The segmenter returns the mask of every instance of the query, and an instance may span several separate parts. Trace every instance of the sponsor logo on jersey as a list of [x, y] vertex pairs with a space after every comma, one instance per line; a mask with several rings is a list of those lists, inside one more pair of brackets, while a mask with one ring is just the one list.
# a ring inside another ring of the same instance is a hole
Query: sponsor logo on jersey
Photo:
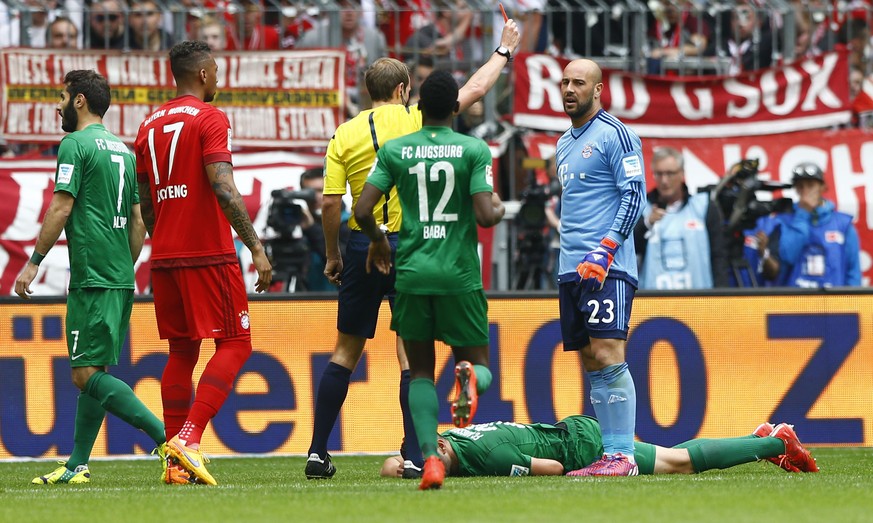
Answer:
[[530, 472], [530, 468], [517, 465], [513, 465], [510, 472], [510, 476], [528, 476]]
[[643, 175], [642, 165], [639, 157], [635, 155], [622, 158], [622, 165], [624, 169], [626, 177], [634, 177]]
[[248, 330], [250, 327], [250, 320], [248, 311], [247, 310], [239, 313], [241, 327], [245, 330]]
[[57, 174], [57, 184], [69, 184], [72, 178], [74, 170], [74, 165], [70, 164], [59, 164]]
[[689, 219], [685, 224], [685, 230], [704, 230], [705, 228], [704, 223], [697, 219]]

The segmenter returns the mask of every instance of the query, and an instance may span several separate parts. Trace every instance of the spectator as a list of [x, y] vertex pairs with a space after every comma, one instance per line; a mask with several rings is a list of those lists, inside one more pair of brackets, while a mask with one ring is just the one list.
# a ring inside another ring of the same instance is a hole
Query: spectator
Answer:
[[129, 14], [129, 24], [131, 32], [130, 47], [134, 49], [157, 51], [169, 48], [173, 45], [172, 37], [161, 28], [162, 14], [160, 7], [154, 0], [133, 0]]
[[124, 14], [127, 10], [127, 6], [124, 0], [101, 0], [91, 4], [89, 20], [90, 24], [89, 36], [90, 34], [89, 49], [124, 49], [126, 44]]
[[690, 2], [682, 0], [671, 0], [664, 3], [660, 11], [655, 11], [648, 30], [648, 39], [651, 50], [648, 57], [656, 60], [665, 59], [675, 60], [685, 56], [701, 56], [707, 47], [712, 31], [707, 21], [703, 19], [702, 14], [694, 12], [694, 6]]
[[762, 23], [759, 11], [749, 2], [739, 2], [731, 14], [731, 28], [726, 46], [726, 54], [730, 57], [729, 74], [734, 75], [744, 72], [770, 67], [773, 60], [773, 37], [768, 23]]
[[838, 32], [836, 48], [849, 50], [849, 62], [850, 66], [864, 70], [866, 67], [866, 58], [865, 54], [869, 45], [870, 37], [870, 32], [866, 20], [859, 18], [851, 18], [845, 22]]
[[275, 50], [279, 49], [279, 34], [275, 27], [264, 25], [263, 20], [264, 9], [260, 0], [245, 0], [242, 22], [240, 26], [240, 40], [242, 49], [247, 50]]
[[280, 11], [280, 48], [285, 49], [290, 49], [294, 48], [301, 35], [315, 26], [318, 14], [318, 10], [314, 8], [300, 9], [295, 5], [295, 0], [282, 0]]
[[415, 32], [433, 22], [432, 7], [429, 0], [377, 0], [380, 9], [378, 26], [386, 40], [386, 45], [394, 57], [400, 57], [400, 49]]
[[[8, 22], [8, 33], [1, 38], [9, 39], [5, 46], [13, 47], [24, 46], [35, 48], [46, 48], [46, 34], [49, 22], [59, 14], [58, 4], [57, 0], [22, 0], [22, 4], [27, 11], [10, 18]], [[26, 27], [26, 35], [22, 39], [21, 28]]]
[[[303, 234], [309, 244], [310, 262], [306, 277], [306, 291], [329, 291], [336, 292], [336, 287], [331, 284], [323, 272], [324, 267], [326, 263], [325, 240], [321, 217], [323, 202], [324, 178], [324, 167], [319, 167], [306, 170], [300, 175], [300, 189], [313, 191], [313, 197], [308, 200], [310, 214], [315, 218], [311, 226], [303, 229]], [[342, 246], [346, 243], [341, 238], [348, 238], [349, 230], [346, 221], [341, 227], [340, 233]]]
[[404, 60], [409, 61], [420, 55], [432, 55], [435, 59], [435, 65], [455, 65], [459, 62], [471, 63], [473, 52], [471, 41], [465, 37], [470, 27], [473, 16], [467, 5], [465, 0], [436, 0], [435, 4], [436, 10], [433, 22], [417, 30], [404, 44], [405, 51]]
[[[808, 30], [808, 44], [803, 55], [797, 55], [798, 59], [803, 56], [812, 57], [833, 50], [836, 43], [836, 30], [838, 24], [829, 14], [829, 5], [822, 0], [814, 0], [808, 1], [792, 0], [794, 12], [803, 18]], [[798, 38], [800, 35], [800, 27], [798, 23]]]
[[[341, 38], [340, 47], [346, 51], [345, 83], [347, 91], [346, 104], [346, 113], [353, 116], [359, 112], [358, 107], [362, 99], [358, 74], [363, 71], [377, 59], [386, 54], [386, 47], [385, 38], [380, 31], [373, 28], [366, 27], [361, 23], [360, 0], [341, 0], [339, 4], [341, 8], [340, 14]], [[330, 41], [329, 17], [319, 21], [313, 29], [304, 33], [296, 45], [295, 49], [320, 48], [334, 47], [336, 43]]]
[[434, 61], [432, 56], [426, 55], [420, 55], [416, 61], [412, 62], [410, 66], [411, 71], [411, 85], [409, 105], [413, 105], [418, 103], [420, 97], [419, 90], [424, 81], [434, 70]]
[[848, 286], [859, 286], [861, 282], [859, 237], [852, 223], [852, 216], [835, 210], [835, 204], [823, 198], [826, 187], [823, 170], [815, 164], [804, 162], [793, 168], [792, 182], [798, 196], [793, 215], [783, 217], [780, 236], [771, 238], [770, 250], [779, 253], [780, 274], [784, 284], [790, 287], [814, 288]]
[[640, 289], [702, 289], [727, 286], [727, 255], [725, 246], [722, 213], [717, 205], [710, 205], [709, 193], [690, 195], [685, 180], [683, 154], [674, 148], [664, 147], [656, 150], [653, 156], [652, 167], [656, 187], [647, 196], [647, 204], [634, 232], [634, 239], [640, 259]]
[[211, 51], [224, 51], [227, 47], [227, 42], [226, 25], [218, 19], [212, 16], [205, 16], [198, 25], [199, 29], [199, 40], [204, 41], [209, 47]]
[[49, 24], [46, 33], [46, 47], [57, 49], [79, 49], [78, 29], [70, 18], [63, 16], [59, 16]]

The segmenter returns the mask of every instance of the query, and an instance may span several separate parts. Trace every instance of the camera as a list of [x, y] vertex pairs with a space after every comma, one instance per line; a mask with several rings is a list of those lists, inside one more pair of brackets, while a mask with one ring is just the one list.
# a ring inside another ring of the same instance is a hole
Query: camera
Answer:
[[302, 225], [307, 218], [303, 206], [310, 206], [314, 203], [316, 195], [312, 189], [293, 190], [287, 189], [278, 189], [271, 192], [272, 199], [268, 209], [267, 225], [276, 231], [277, 236], [264, 244], [274, 269], [274, 280], [283, 282], [285, 292], [293, 292], [306, 289], [306, 275], [309, 267], [310, 255], [310, 247], [302, 232]]
[[774, 213], [783, 213], [791, 210], [793, 201], [789, 198], [780, 198], [770, 201], [757, 200], [756, 191], [766, 191], [771, 192], [792, 187], [792, 185], [758, 179], [759, 165], [759, 159], [744, 159], [731, 167], [726, 175], [718, 184], [705, 187], [700, 190], [711, 192], [711, 201], [718, 204], [726, 221], [726, 231], [729, 236], [754, 228], [758, 218]]
[[315, 192], [311, 189], [292, 190], [286, 189], [278, 189], [271, 192], [272, 200], [268, 210], [267, 225], [275, 230], [280, 238], [292, 238], [299, 235], [296, 230], [302, 223], [305, 215], [303, 205], [311, 206], [315, 200]]

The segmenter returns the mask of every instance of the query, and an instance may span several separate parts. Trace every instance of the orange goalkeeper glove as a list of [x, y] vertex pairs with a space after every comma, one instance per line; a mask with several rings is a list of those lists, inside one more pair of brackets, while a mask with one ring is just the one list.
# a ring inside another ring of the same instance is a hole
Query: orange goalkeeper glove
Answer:
[[577, 267], [577, 272], [581, 278], [579, 283], [583, 288], [585, 292], [600, 291], [603, 287], [609, 270], [619, 246], [616, 242], [606, 236], [601, 241], [598, 247], [584, 256], [582, 261]]

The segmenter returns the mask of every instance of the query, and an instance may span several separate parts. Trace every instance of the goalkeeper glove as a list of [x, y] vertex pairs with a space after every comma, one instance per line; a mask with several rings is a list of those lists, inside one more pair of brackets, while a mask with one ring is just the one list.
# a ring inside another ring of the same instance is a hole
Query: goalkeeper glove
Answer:
[[598, 247], [584, 256], [582, 261], [577, 267], [577, 272], [581, 278], [579, 283], [583, 288], [585, 292], [600, 291], [603, 287], [612, 262], [619, 246], [616, 242], [606, 236], [601, 241]]

